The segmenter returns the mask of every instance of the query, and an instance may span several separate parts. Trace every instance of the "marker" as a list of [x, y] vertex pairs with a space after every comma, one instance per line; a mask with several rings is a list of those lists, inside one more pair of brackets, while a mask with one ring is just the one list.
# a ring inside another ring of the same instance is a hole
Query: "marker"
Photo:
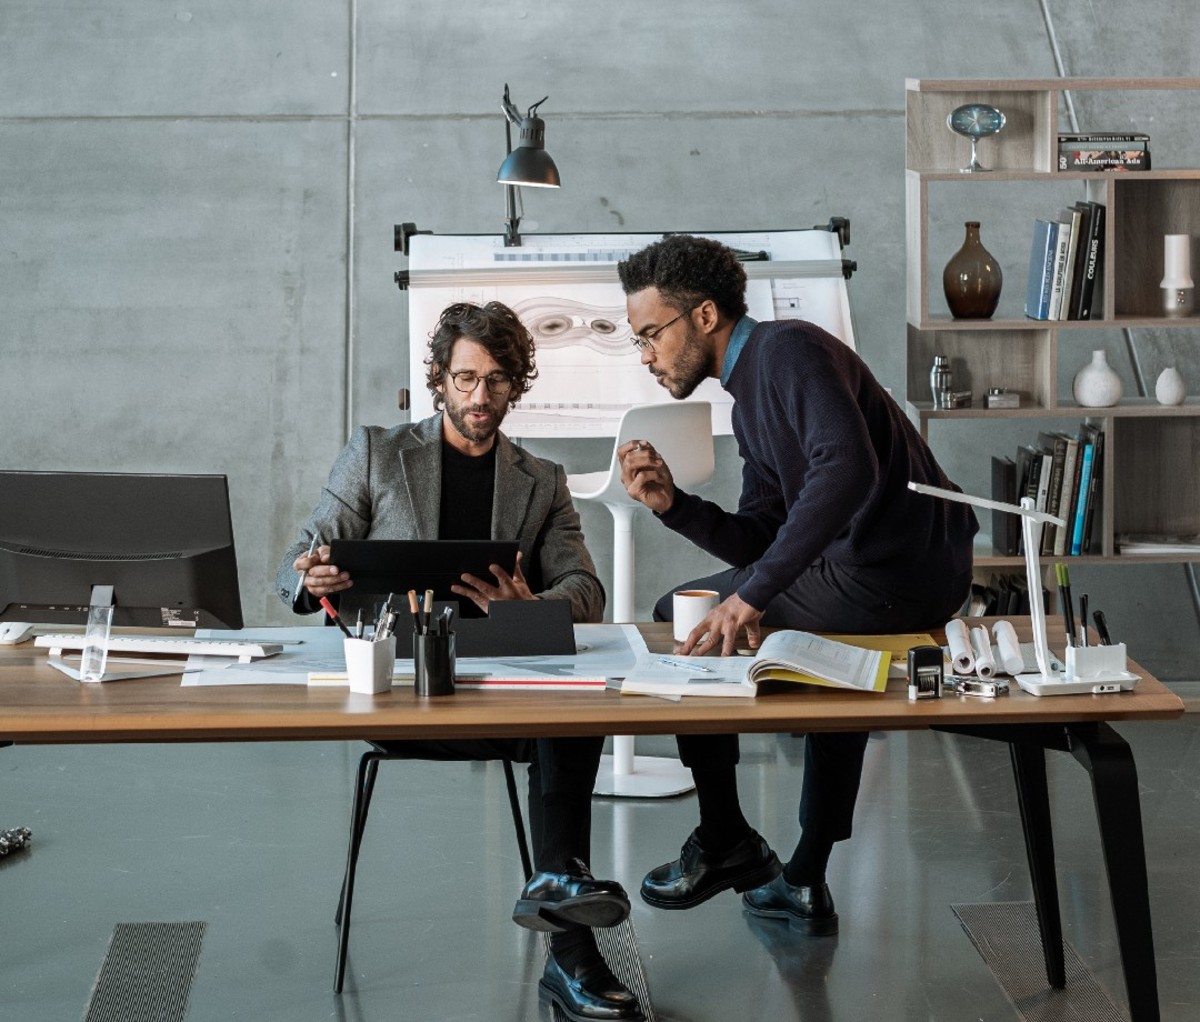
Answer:
[[[296, 592], [298, 596], [300, 592], [304, 587], [304, 583], [307, 575], [307, 568], [298, 574]], [[314, 534], [307, 553], [308, 558], [312, 556], [319, 542], [319, 534]]]
[[347, 639], [354, 637], [350, 631], [341, 619], [337, 611], [327, 597], [322, 596], [319, 602], [331, 619], [343, 633]]
[[423, 633], [428, 633], [430, 629], [430, 623], [433, 599], [433, 589], [426, 589], [424, 595], [423, 611], [424, 613], [424, 624]]
[[1088, 596], [1086, 593], [1081, 595], [1080, 602], [1080, 637], [1081, 645], [1085, 647], [1088, 646], [1087, 628], [1088, 612]]
[[355, 632], [355, 637], [361, 639], [364, 633], [364, 629], [362, 609], [360, 607], [357, 614], [357, 618]]
[[1108, 629], [1104, 612], [1100, 610], [1093, 610], [1093, 619], [1102, 645], [1112, 645], [1113, 643]]
[[417, 595], [415, 589], [409, 589], [408, 595], [410, 610], [413, 616], [415, 633], [419, 635], [423, 633], [422, 622], [419, 609]]
[[667, 666], [689, 671], [697, 671], [707, 673], [712, 673], [712, 669], [702, 666], [680, 661], [667, 658], [659, 657], [658, 662]]
[[1055, 568], [1065, 628], [1067, 646], [1075, 646], [1074, 612], [1070, 587], [1068, 567], [1062, 563], [1057, 563]]

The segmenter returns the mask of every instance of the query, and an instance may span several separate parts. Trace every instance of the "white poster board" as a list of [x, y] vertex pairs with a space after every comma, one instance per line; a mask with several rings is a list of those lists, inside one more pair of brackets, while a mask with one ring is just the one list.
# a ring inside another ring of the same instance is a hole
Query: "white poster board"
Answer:
[[[526, 235], [520, 247], [505, 248], [501, 236], [414, 234], [409, 240], [409, 347], [411, 418], [415, 421], [433, 413], [432, 398], [424, 384], [429, 337], [444, 307], [455, 302], [503, 302], [514, 310], [534, 336], [539, 375], [531, 390], [509, 413], [502, 429], [512, 437], [613, 437], [622, 412], [631, 405], [673, 401], [641, 363], [634, 346], [615, 263], [664, 236], [660, 234], [569, 235]], [[817, 230], [704, 234], [746, 254], [748, 315], [758, 320], [797, 318], [814, 322], [853, 348], [855, 344], [839, 239], [835, 231]], [[712, 378], [695, 390], [694, 399], [712, 402], [714, 435], [730, 434], [730, 398]]]

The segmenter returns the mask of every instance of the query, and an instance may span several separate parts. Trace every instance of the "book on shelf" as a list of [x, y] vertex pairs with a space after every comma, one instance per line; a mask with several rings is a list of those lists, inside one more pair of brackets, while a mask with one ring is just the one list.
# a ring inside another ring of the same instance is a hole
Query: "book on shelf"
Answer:
[[1103, 253], [1104, 207], [1099, 202], [1083, 201], [1074, 205], [1080, 216], [1077, 230], [1078, 242], [1075, 247], [1074, 270], [1065, 319], [1082, 320], [1090, 319], [1097, 275]]
[[[1041, 452], [1031, 445], [1024, 445], [1018, 449], [1016, 462], [1017, 472], [1017, 504], [1024, 496], [1036, 500], [1042, 464]], [[1024, 533], [1022, 529], [1018, 533], [1017, 554], [1024, 554]]]
[[1074, 499], [1074, 511], [1066, 519], [1072, 531], [1068, 553], [1072, 556], [1079, 556], [1082, 552], [1084, 522], [1086, 518], [1086, 508], [1091, 484], [1095, 453], [1095, 439], [1085, 432], [1081, 432], [1080, 451], [1081, 465], [1077, 493]]
[[1063, 220], [1062, 216], [1055, 218], [1058, 225], [1052, 273], [1051, 294], [1047, 318], [1051, 320], [1061, 319], [1064, 295], [1069, 288], [1067, 276], [1072, 224], [1069, 218]]
[[[1067, 439], [1064, 433], [1038, 433], [1038, 445], [1044, 456], [1050, 455], [1051, 461], [1045, 505], [1046, 514], [1058, 516], [1061, 495], [1067, 445]], [[1040, 550], [1041, 555], [1049, 555], [1053, 553], [1058, 526], [1047, 523], [1043, 525]]]
[[1101, 132], [1058, 132], [1058, 146], [1070, 145], [1089, 146], [1093, 144], [1103, 144], [1120, 143], [1123, 147], [1134, 148], [1138, 147], [1145, 148], [1149, 145], [1150, 135], [1140, 132], [1115, 133]]
[[1093, 460], [1091, 477], [1084, 512], [1082, 547], [1082, 554], [1092, 553], [1093, 545], [1098, 552], [1103, 547], [1100, 535], [1102, 515], [1098, 512], [1102, 504], [1104, 454], [1105, 438], [1103, 428], [1089, 419], [1084, 422], [1083, 428], [1091, 436], [1093, 445]]
[[[991, 499], [1003, 503], [1018, 504], [1018, 482], [1016, 462], [1012, 458], [992, 456], [991, 461]], [[993, 509], [991, 513], [993, 548], [997, 554], [1004, 556], [1015, 556], [1019, 554], [1020, 516], [1011, 513]]]
[[1058, 245], [1059, 221], [1037, 218], [1034, 223], [1034, 228], [1024, 310], [1026, 317], [1037, 320], [1050, 320], [1051, 299], [1054, 273], [1054, 264]]
[[1068, 149], [1060, 148], [1058, 154], [1058, 171], [1102, 171], [1106, 170], [1125, 171], [1151, 170], [1151, 152], [1147, 149], [1107, 148], [1080, 148]]
[[1062, 223], [1069, 225], [1070, 231], [1065, 258], [1061, 299], [1056, 318], [1062, 320], [1068, 319], [1071, 306], [1070, 297], [1074, 287], [1082, 212], [1077, 205], [1061, 211], [1057, 219]]
[[1116, 536], [1117, 551], [1122, 555], [1143, 556], [1200, 555], [1200, 534], [1155, 534], [1125, 533]]
[[[1062, 434], [1066, 437], [1066, 446], [1058, 507], [1060, 511], [1072, 507], [1077, 484], [1076, 471], [1078, 464], [1078, 452], [1079, 442], [1077, 437]], [[1066, 554], [1068, 539], [1068, 528], [1065, 524], [1063, 527], [1055, 527], [1052, 547], [1050, 553], [1056, 556], [1062, 556]]]

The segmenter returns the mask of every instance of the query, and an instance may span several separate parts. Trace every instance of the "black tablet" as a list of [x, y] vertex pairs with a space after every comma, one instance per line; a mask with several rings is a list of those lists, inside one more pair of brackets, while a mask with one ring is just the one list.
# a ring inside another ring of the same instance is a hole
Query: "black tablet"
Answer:
[[461, 574], [468, 573], [489, 581], [495, 580], [488, 566], [498, 564], [511, 574], [515, 570], [518, 541], [474, 540], [439, 540], [425, 541], [332, 539], [330, 562], [350, 573], [354, 587], [342, 594], [340, 606], [348, 601], [358, 605], [369, 605], [371, 598], [394, 592], [400, 607], [407, 609], [407, 592], [412, 588], [422, 599], [426, 590], [432, 589], [436, 600], [445, 602], [458, 601], [462, 617], [481, 614], [472, 602], [450, 591], [451, 585], [460, 584]]

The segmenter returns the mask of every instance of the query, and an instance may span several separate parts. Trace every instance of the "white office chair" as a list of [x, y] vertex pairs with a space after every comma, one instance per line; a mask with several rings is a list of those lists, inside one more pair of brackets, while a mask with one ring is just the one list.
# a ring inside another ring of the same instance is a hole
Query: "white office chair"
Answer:
[[[630, 439], [648, 440], [670, 468], [676, 485], [688, 489], [708, 483], [715, 471], [710, 402], [675, 402], [634, 406], [627, 409], [620, 420], [608, 471], [568, 474], [567, 485], [574, 500], [593, 500], [604, 504], [613, 516], [614, 533], [613, 544], [612, 621], [627, 622], [634, 621], [634, 560], [633, 513], [643, 505], [630, 498], [622, 484], [617, 450]], [[636, 797], [665, 797], [685, 793], [693, 787], [690, 771], [675, 759], [635, 756], [633, 736], [614, 736], [613, 755], [603, 757], [595, 790], [597, 794]]]

